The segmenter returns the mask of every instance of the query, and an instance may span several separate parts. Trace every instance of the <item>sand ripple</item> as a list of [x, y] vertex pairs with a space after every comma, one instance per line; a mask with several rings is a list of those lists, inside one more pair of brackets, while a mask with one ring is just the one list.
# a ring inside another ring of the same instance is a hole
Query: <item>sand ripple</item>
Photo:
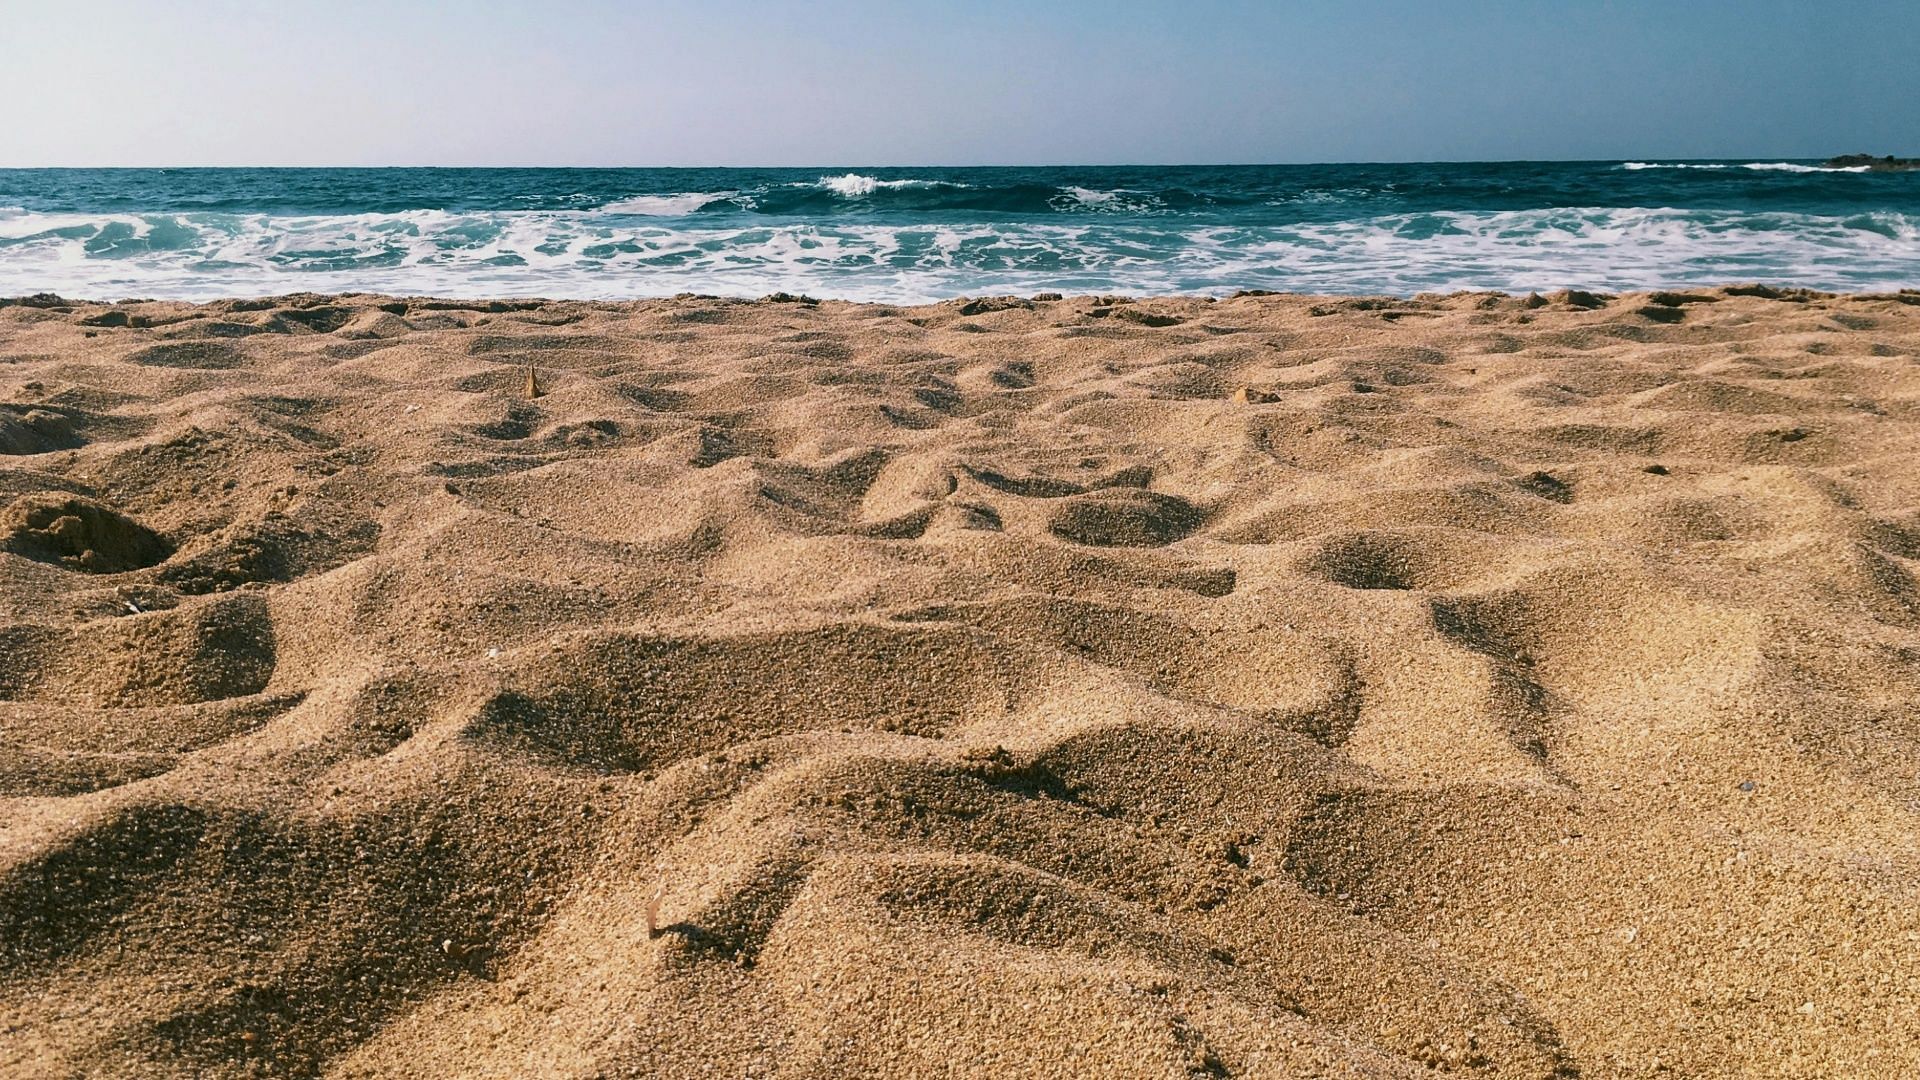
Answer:
[[1629, 297], [978, 301], [915, 308], [690, 298], [622, 304], [424, 301], [361, 296], [99, 306], [42, 299], [0, 307], [0, 1063], [8, 1075], [825, 1076], [1903, 1076], [1920, 1070], [1920, 787], [1920, 295], [1837, 297], [1751, 288]]

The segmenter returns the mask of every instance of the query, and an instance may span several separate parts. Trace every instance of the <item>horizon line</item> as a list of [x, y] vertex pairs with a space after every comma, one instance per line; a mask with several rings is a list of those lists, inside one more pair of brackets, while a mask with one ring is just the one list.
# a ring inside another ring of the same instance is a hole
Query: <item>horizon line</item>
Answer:
[[[655, 171], [678, 170], [954, 169], [1183, 168], [1247, 168], [1394, 165], [1591, 164], [1640, 161], [1653, 162], [1823, 161], [1842, 155], [1808, 156], [1751, 154], [1726, 157], [1665, 157], [1649, 155], [1616, 157], [1379, 159], [1340, 161], [1258, 161], [1018, 163], [897, 163], [705, 164], [331, 164], [178, 164], [54, 165], [0, 165], [0, 171], [141, 171], [245, 169], [300, 170], [506, 170]], [[1872, 157], [1901, 157], [1896, 155], [1868, 154]]]

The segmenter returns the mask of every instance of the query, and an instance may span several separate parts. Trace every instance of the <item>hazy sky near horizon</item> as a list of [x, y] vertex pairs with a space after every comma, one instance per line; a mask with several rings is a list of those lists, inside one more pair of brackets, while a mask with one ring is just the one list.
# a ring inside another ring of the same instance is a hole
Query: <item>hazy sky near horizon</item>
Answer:
[[1920, 4], [1911, 0], [1732, 0], [1579, 2], [1380, 0], [886, 3], [875, 0], [640, 2], [585, 0], [430, 2], [180, 0], [0, 0], [0, 94], [11, 106], [0, 132], [0, 167], [148, 165], [911, 165], [1815, 157], [1844, 152], [1920, 154]]

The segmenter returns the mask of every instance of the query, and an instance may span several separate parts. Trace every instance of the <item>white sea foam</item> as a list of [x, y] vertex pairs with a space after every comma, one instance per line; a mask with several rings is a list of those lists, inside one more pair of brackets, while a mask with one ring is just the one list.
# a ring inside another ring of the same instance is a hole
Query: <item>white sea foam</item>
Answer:
[[904, 224], [743, 220], [735, 215], [667, 216], [593, 210], [441, 211], [315, 216], [189, 214], [99, 215], [20, 213], [0, 215], [0, 296], [47, 291], [98, 299], [132, 295], [194, 299], [293, 292], [361, 290], [457, 296], [552, 295], [617, 298], [695, 291], [745, 296], [777, 291], [895, 302], [923, 301], [967, 294], [1048, 290], [1139, 293], [1224, 291], [1244, 287], [1351, 293], [1491, 288], [1519, 291], [1567, 286], [1622, 290], [1752, 280], [1844, 290], [1920, 287], [1920, 216], [1887, 211], [1838, 216], [1670, 209], [1567, 208], [1492, 212], [1440, 212], [1285, 225], [1196, 225], [1175, 217], [1064, 216], [1044, 222]]
[[692, 214], [713, 203], [731, 200], [738, 192], [710, 192], [639, 196], [609, 202], [600, 208], [601, 212], [615, 214], [628, 214], [642, 216], [675, 217]]
[[1100, 190], [1074, 186], [1065, 186], [1049, 202], [1056, 210], [1073, 211], [1091, 211], [1107, 213], [1143, 213], [1163, 211], [1165, 206], [1154, 193], [1126, 188]]
[[1074, 186], [1070, 186], [1063, 189], [1066, 194], [1078, 202], [1091, 206], [1098, 206], [1112, 204], [1118, 199], [1121, 193], [1117, 191], [1100, 191]]
[[848, 173], [837, 176], [821, 177], [815, 185], [847, 198], [863, 198], [883, 189], [930, 188], [964, 189], [969, 186], [963, 183], [938, 180], [909, 178], [899, 179], [883, 179], [856, 173]]
[[1628, 170], [1667, 169], [1700, 170], [1722, 170], [1741, 169], [1753, 171], [1773, 171], [1793, 173], [1857, 173], [1871, 171], [1865, 166], [1838, 167], [1814, 166], [1788, 162], [1718, 163], [1667, 163], [1625, 162], [1619, 167]]
[[1741, 168], [1756, 171], [1776, 171], [1796, 173], [1860, 173], [1870, 171], [1868, 166], [1831, 167], [1825, 166], [1810, 166], [1802, 164], [1781, 162], [1777, 163], [1753, 163], [1743, 164]]

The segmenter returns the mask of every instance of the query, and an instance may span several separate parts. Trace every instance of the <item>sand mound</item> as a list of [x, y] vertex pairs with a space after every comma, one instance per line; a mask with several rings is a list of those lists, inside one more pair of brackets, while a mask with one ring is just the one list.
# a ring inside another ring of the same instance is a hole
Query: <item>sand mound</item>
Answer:
[[89, 499], [55, 493], [46, 495], [29, 495], [15, 500], [0, 516], [0, 549], [31, 559], [58, 564], [93, 574], [111, 574], [151, 566], [166, 558], [172, 549], [159, 535], [128, 517]]
[[0, 406], [0, 455], [34, 455], [78, 445], [79, 440], [75, 436], [66, 418], [56, 411], [43, 409], [9, 409]]
[[1117, 489], [1094, 492], [1069, 498], [1051, 515], [1050, 528], [1055, 535], [1083, 544], [1099, 546], [1163, 546], [1191, 534], [1203, 522], [1203, 515], [1186, 500], [1170, 495], [1144, 490]]
[[25, 1076], [1520, 1076], [1906, 1076], [1918, 1071], [1920, 888], [1920, 308], [1902, 301], [1749, 288], [1619, 296], [977, 300], [916, 308], [698, 298], [611, 305], [301, 296], [207, 304], [0, 304], [0, 1073]]

